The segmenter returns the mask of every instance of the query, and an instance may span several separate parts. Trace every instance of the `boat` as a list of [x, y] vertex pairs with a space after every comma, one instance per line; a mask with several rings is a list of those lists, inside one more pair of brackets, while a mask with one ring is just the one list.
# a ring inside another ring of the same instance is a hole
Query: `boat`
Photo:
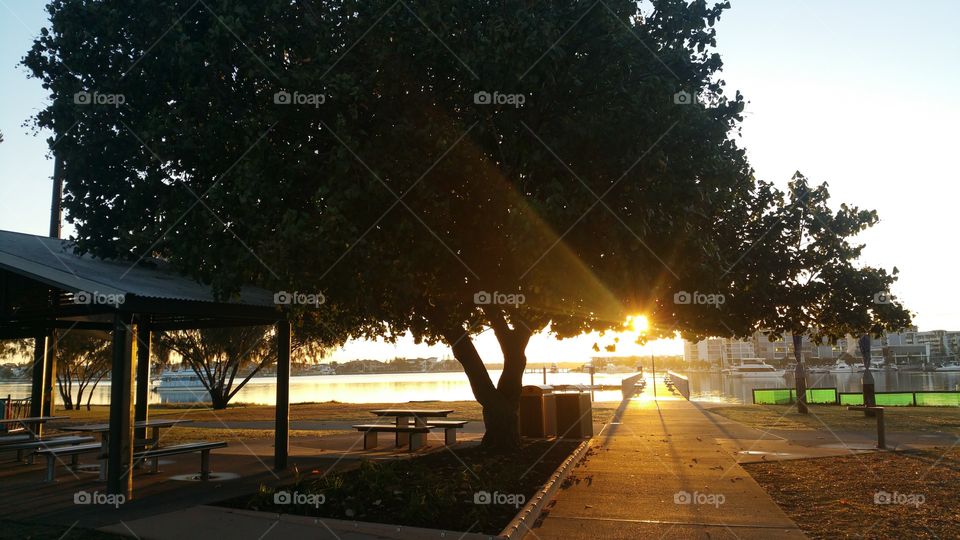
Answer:
[[844, 360], [838, 359], [835, 365], [829, 369], [829, 373], [852, 373], [865, 371], [865, 368], [861, 365], [858, 364], [856, 365], [847, 364]]
[[805, 369], [806, 373], [811, 374], [825, 374], [830, 373], [830, 369], [823, 367], [811, 367]]
[[951, 362], [935, 369], [934, 372], [960, 372], [960, 363], [956, 362]]
[[197, 374], [191, 369], [184, 369], [175, 371], [169, 370], [162, 373], [159, 382], [152, 390], [156, 392], [167, 391], [187, 391], [206, 390]]
[[784, 376], [785, 371], [774, 367], [766, 363], [763, 359], [757, 358], [744, 358], [738, 364], [731, 367], [730, 375], [734, 377], [751, 378], [780, 378]]

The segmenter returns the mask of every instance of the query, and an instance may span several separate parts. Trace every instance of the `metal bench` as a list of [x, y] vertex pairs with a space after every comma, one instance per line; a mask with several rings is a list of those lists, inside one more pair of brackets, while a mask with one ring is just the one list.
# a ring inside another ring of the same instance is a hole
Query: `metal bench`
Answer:
[[71, 445], [66, 446], [48, 447], [37, 450], [36, 454], [46, 458], [46, 471], [45, 482], [53, 482], [55, 478], [55, 470], [57, 461], [61, 461], [63, 457], [70, 456], [71, 460], [71, 466], [75, 468], [78, 464], [79, 455], [87, 453], [98, 453], [102, 448], [101, 443], [95, 443]]
[[389, 433], [403, 433], [409, 435], [409, 450], [412, 452], [423, 446], [425, 441], [425, 436], [430, 430], [430, 426], [398, 426], [390, 424], [363, 424], [351, 426], [355, 429], [364, 433], [364, 450], [375, 448], [378, 446], [378, 433], [384, 432]]
[[201, 464], [200, 479], [205, 480], [209, 479], [210, 472], [209, 463], [209, 455], [211, 450], [228, 446], [227, 442], [211, 442], [191, 443], [155, 448], [134, 453], [133, 457], [135, 463], [148, 460], [152, 460], [151, 473], [155, 473], [159, 472], [159, 458], [162, 457], [197, 452], [201, 452]]
[[0, 452], [9, 451], [17, 451], [17, 461], [23, 460], [23, 451], [32, 451], [28, 458], [28, 463], [33, 464], [34, 451], [46, 448], [57, 447], [67, 445], [74, 445], [84, 443], [88, 443], [94, 440], [91, 436], [83, 436], [70, 435], [48, 438], [34, 439], [6, 444], [0, 445]]
[[426, 422], [427, 426], [433, 428], [443, 428], [445, 444], [449, 446], [456, 443], [456, 434], [458, 429], [464, 428], [468, 421], [464, 420], [431, 420]]

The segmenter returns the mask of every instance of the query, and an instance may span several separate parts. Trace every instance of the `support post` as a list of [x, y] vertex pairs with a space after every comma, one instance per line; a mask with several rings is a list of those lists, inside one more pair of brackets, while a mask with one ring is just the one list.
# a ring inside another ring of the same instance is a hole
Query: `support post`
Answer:
[[55, 413], [55, 403], [57, 395], [56, 383], [57, 361], [57, 331], [53, 329], [46, 339], [47, 344], [45, 368], [42, 411], [42, 416], [53, 416]]
[[136, 354], [136, 339], [131, 317], [117, 312], [114, 316], [110, 401], [109, 434], [107, 468], [107, 493], [127, 496], [127, 500], [132, 499], [133, 477], [133, 446], [132, 441], [134, 417], [132, 394], [134, 373], [133, 360]]
[[291, 327], [288, 319], [276, 323], [277, 345], [277, 360], [276, 377], [277, 381], [276, 396], [275, 442], [274, 468], [279, 471], [287, 468], [289, 445], [289, 396], [290, 374]]
[[[33, 363], [32, 378], [30, 412], [30, 417], [43, 416], [43, 411], [44, 395], [47, 357], [46, 359], [48, 337], [45, 335], [36, 335], [34, 339]], [[42, 427], [37, 426], [38, 436]]]
[[[141, 322], [137, 329], [137, 352], [136, 375], [135, 422], [144, 422], [148, 420], [150, 375], [150, 354], [152, 333], [147, 325]], [[146, 428], [135, 428], [135, 439], [146, 439]]]

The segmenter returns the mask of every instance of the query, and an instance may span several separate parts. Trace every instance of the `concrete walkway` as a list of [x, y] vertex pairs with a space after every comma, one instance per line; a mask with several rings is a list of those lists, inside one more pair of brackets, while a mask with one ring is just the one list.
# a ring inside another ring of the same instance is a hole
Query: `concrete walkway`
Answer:
[[597, 436], [590, 454], [572, 473], [565, 488], [561, 490], [525, 539], [530, 540], [564, 539], [716, 538], [806, 538], [797, 526], [738, 464], [736, 459], [717, 441], [728, 437], [711, 416], [686, 400], [674, 398], [660, 385], [658, 402], [647, 396], [627, 401], [616, 418]]

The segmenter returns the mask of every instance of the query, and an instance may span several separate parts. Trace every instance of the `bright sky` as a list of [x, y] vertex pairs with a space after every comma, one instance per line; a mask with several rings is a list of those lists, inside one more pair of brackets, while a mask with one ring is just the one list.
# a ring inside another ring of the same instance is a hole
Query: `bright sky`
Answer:
[[[955, 276], [960, 250], [955, 222], [960, 203], [960, 173], [955, 158], [960, 109], [955, 93], [960, 84], [956, 61], [960, 54], [955, 25], [956, 4], [948, 0], [923, 0], [907, 3], [884, 0], [800, 0], [795, 1], [737, 0], [718, 25], [718, 49], [725, 62], [724, 77], [731, 93], [739, 88], [749, 100], [742, 141], [760, 178], [784, 184], [798, 168], [815, 182], [828, 181], [835, 199], [878, 210], [882, 222], [862, 237], [867, 244], [864, 262], [902, 271], [894, 291], [917, 315], [915, 321], [922, 329], [960, 329], [960, 312], [955, 307]], [[44, 134], [36, 137], [21, 125], [30, 114], [42, 107], [47, 97], [37, 81], [27, 79], [25, 69], [17, 65], [46, 19], [40, 0], [0, 0], [0, 128], [6, 140], [0, 146], [0, 229], [45, 235], [47, 229], [52, 163], [47, 153]], [[530, 361], [583, 361], [592, 356], [593, 337], [563, 341], [537, 336], [528, 349]], [[337, 359], [447, 355], [447, 348], [351, 342], [333, 357]], [[683, 346], [675, 340], [638, 347], [620, 347], [618, 354], [681, 354]], [[478, 348], [489, 362], [501, 361], [495, 340], [487, 334], [478, 339]]]

